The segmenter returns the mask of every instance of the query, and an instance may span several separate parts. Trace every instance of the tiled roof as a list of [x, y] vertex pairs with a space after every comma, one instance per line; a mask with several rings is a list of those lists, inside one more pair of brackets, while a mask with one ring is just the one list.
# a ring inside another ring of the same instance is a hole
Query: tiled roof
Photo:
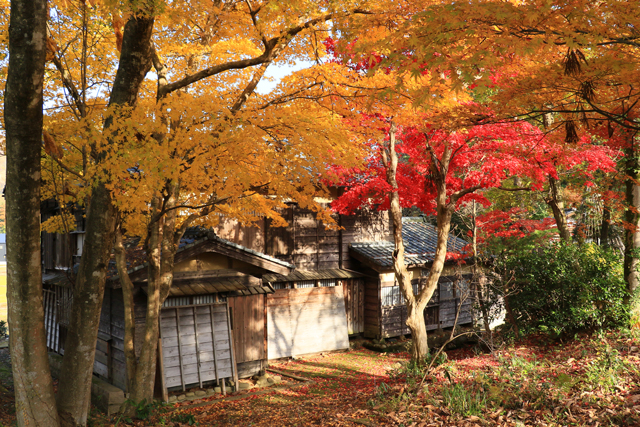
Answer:
[[272, 283], [283, 282], [306, 281], [311, 280], [336, 279], [343, 279], [364, 277], [361, 273], [342, 269], [326, 269], [328, 270], [313, 271], [297, 270], [287, 275], [271, 274], [266, 274], [262, 276], [264, 283], [268, 282]]
[[[403, 224], [402, 231], [405, 248], [405, 263], [409, 266], [416, 266], [428, 264], [434, 259], [437, 242], [437, 230], [433, 225], [410, 218], [403, 218]], [[366, 260], [373, 264], [382, 267], [392, 267], [392, 254], [395, 247], [393, 242], [386, 241], [372, 242], [350, 243], [350, 251], [356, 258]], [[462, 248], [469, 243], [450, 234], [448, 244], [448, 252], [460, 252]]]
[[[221, 244], [269, 261], [291, 269], [296, 268], [293, 264], [283, 261], [265, 254], [221, 238], [219, 237], [209, 230], [199, 227], [195, 227], [187, 230], [180, 242], [177, 253], [204, 242], [208, 240], [220, 243]], [[130, 273], [146, 267], [147, 265], [146, 261], [142, 261], [141, 263], [131, 266]]]
[[[205, 279], [197, 281], [174, 281], [168, 296], [172, 297], [176, 297], [222, 293], [231, 296], [240, 296], [273, 293], [274, 289], [267, 285], [262, 285], [260, 279], [252, 278], [255, 280], [247, 280], [243, 277], [224, 277], [222, 278], [217, 278], [213, 281]], [[143, 291], [147, 293], [148, 286], [142, 286]], [[255, 284], [248, 283], [256, 281]]]
[[[216, 242], [220, 244], [291, 269], [296, 267], [292, 264], [254, 250], [221, 238], [216, 235], [210, 230], [200, 227], [194, 227], [187, 229], [179, 244], [178, 253], [201, 243], [208, 241]], [[127, 267], [130, 274], [147, 267], [146, 254], [143, 248], [138, 245], [140, 238], [134, 237], [126, 240], [125, 245], [127, 256]], [[70, 278], [71, 274], [65, 271], [57, 271], [55, 272], [43, 274], [43, 279], [44, 283], [60, 286], [71, 286]], [[109, 282], [116, 283], [115, 287], [119, 287], [119, 280], [113, 254], [107, 268], [107, 275]]]

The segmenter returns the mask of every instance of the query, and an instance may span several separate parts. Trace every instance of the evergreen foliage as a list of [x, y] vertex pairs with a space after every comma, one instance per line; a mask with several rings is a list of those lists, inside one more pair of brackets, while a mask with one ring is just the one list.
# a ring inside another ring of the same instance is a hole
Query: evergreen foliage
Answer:
[[499, 277], [496, 284], [503, 288], [515, 289], [507, 298], [515, 320], [521, 332], [550, 332], [563, 335], [584, 330], [600, 329], [622, 325], [628, 322], [629, 313], [623, 302], [626, 292], [620, 259], [616, 253], [593, 244], [580, 245], [563, 242], [555, 242], [538, 248], [520, 251], [498, 260], [496, 264]]

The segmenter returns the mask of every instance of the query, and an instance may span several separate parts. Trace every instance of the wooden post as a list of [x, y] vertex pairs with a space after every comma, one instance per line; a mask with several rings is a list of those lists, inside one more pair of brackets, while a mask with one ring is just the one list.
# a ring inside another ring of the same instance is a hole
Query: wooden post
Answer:
[[175, 307], [176, 321], [177, 330], [178, 346], [178, 351], [180, 371], [182, 389], [184, 392], [186, 388], [185, 386], [184, 371], [182, 353], [181, 341], [180, 337], [181, 337], [180, 325], [179, 314], [179, 309]]
[[201, 364], [200, 359], [200, 355], [198, 335], [197, 318], [197, 307], [193, 307], [194, 330], [195, 334], [196, 357], [198, 377], [199, 383], [200, 388], [202, 388]]
[[232, 371], [235, 385], [235, 390], [238, 391], [238, 382], [237, 367], [235, 359], [235, 354], [233, 338], [231, 331], [230, 323], [229, 308], [227, 302], [227, 316], [228, 332], [231, 354]]
[[[214, 368], [216, 379], [216, 383], [220, 386], [220, 380], [218, 371], [217, 358], [216, 340], [215, 333], [214, 310], [213, 312], [214, 305], [209, 305], [210, 313], [211, 324], [212, 332], [211, 330], [212, 338], [213, 358], [214, 364]], [[224, 384], [223, 387], [224, 390]]]
[[268, 366], [268, 322], [267, 318], [268, 314], [267, 309], [268, 311], [268, 299], [267, 294], [264, 294], [264, 305], [263, 309], [264, 315], [263, 319], [264, 327], [264, 346], [263, 365], [261, 370], [265, 370]]

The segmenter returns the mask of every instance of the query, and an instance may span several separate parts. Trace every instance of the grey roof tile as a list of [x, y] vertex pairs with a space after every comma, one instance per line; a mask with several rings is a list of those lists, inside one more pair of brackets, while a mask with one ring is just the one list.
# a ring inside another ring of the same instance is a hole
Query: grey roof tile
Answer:
[[[437, 230], [433, 225], [410, 218], [403, 218], [403, 224], [402, 231], [405, 248], [405, 261], [408, 266], [414, 266], [427, 264], [433, 261], [437, 244]], [[395, 246], [393, 242], [384, 241], [380, 242], [372, 242], [350, 243], [350, 251], [356, 254], [366, 258], [373, 263], [382, 267], [392, 267], [392, 256]], [[449, 235], [448, 251], [453, 252], [460, 252], [462, 248], [469, 243], [453, 235]]]

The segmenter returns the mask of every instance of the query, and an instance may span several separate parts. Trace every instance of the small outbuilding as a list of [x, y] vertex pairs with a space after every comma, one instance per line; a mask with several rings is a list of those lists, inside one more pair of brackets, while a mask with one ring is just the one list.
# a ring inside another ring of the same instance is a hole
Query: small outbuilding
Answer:
[[[406, 324], [407, 308], [394, 274], [392, 258], [395, 243], [388, 241], [351, 243], [349, 247], [349, 255], [362, 263], [362, 271], [367, 273], [365, 282], [364, 321], [364, 337], [379, 339], [411, 334]], [[461, 325], [473, 322], [472, 309], [473, 303], [471, 281], [471, 269], [466, 265], [451, 261], [446, 263], [438, 288], [434, 293], [425, 310], [425, 320], [427, 331], [454, 326], [458, 314], [457, 323]], [[435, 253], [437, 242], [437, 231], [435, 227], [419, 218], [403, 218], [403, 236], [405, 247], [405, 262], [413, 278], [412, 282], [414, 293], [419, 292], [425, 284]], [[447, 251], [460, 254], [469, 243], [450, 234]]]

